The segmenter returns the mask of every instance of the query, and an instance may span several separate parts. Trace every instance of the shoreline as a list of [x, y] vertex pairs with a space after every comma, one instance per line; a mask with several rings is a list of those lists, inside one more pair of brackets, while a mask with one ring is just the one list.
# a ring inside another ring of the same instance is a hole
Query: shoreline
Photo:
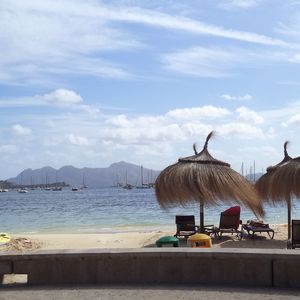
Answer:
[[[10, 235], [36, 235], [59, 234], [104, 234], [127, 233], [149, 232], [158, 231], [174, 231], [172, 235], [176, 233], [176, 224], [171, 225], [158, 225], [144, 226], [140, 225], [136, 226], [118, 226], [109, 228], [107, 227], [102, 227], [90, 229], [76, 228], [68, 228], [51, 230], [45, 229], [37, 231], [0, 231], [0, 233], [6, 233]], [[269, 223], [271, 228], [275, 228], [279, 227], [285, 229], [283, 228], [287, 228], [287, 223], [283, 223], [273, 224]], [[219, 224], [214, 224], [217, 226]]]

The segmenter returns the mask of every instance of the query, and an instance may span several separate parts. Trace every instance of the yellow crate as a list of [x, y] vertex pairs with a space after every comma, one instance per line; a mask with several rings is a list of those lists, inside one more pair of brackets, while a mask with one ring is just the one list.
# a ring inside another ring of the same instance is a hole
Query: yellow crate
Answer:
[[191, 235], [188, 239], [188, 244], [190, 247], [197, 248], [211, 248], [212, 246], [211, 237], [205, 234], [197, 233], [198, 234]]

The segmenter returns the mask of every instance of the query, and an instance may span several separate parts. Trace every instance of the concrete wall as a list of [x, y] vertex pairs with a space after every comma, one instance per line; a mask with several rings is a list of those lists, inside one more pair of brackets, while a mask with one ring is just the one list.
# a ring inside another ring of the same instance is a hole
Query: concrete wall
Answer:
[[57, 284], [162, 284], [203, 284], [236, 286], [287, 287], [300, 287], [300, 280], [298, 280], [298, 272], [300, 268], [300, 250], [231, 249], [227, 249], [157, 248], [149, 249], [136, 249], [73, 251], [41, 251], [33, 253], [15, 254], [0, 254], [0, 274], [28, 274], [28, 284], [40, 285]]

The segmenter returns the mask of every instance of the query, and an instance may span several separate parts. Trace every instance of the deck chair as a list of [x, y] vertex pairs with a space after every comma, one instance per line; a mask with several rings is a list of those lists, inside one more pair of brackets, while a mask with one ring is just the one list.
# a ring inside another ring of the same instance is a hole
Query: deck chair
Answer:
[[240, 223], [240, 207], [238, 206], [234, 206], [225, 211], [221, 213], [220, 218], [219, 227], [215, 227], [215, 232], [218, 236], [221, 240], [223, 232], [224, 233], [229, 233], [233, 234], [235, 233], [240, 239], [242, 233], [239, 229]]
[[291, 239], [288, 243], [288, 248], [293, 248], [291, 249], [299, 248], [300, 246], [300, 220], [292, 220], [292, 235]]
[[176, 237], [181, 237], [188, 238], [189, 236], [194, 234], [198, 232], [199, 228], [199, 226], [195, 225], [195, 216], [193, 215], [176, 215], [175, 217], [175, 221], [177, 229], [175, 234], [173, 235]]

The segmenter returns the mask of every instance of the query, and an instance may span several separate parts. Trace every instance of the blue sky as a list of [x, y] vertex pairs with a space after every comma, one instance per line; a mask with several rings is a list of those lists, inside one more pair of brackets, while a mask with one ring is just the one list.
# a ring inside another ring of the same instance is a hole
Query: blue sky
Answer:
[[207, 134], [214, 129], [216, 133], [208, 148], [216, 158], [229, 162], [235, 170], [240, 171], [242, 162], [248, 171], [255, 161], [257, 172], [283, 159], [283, 141], [290, 140], [289, 151], [291, 156], [300, 156], [299, 126], [300, 117], [300, 0], [218, 0], [161, 1], [123, 0], [116, 1], [78, 0], [43, 1], [33, 0], [1, 0], [0, 5], [0, 179], [16, 175], [24, 169], [51, 166], [57, 168], [69, 164], [79, 167], [108, 167], [111, 163], [123, 160], [155, 169], [162, 169], [179, 158], [193, 154], [192, 145], [195, 141], [200, 151]]

